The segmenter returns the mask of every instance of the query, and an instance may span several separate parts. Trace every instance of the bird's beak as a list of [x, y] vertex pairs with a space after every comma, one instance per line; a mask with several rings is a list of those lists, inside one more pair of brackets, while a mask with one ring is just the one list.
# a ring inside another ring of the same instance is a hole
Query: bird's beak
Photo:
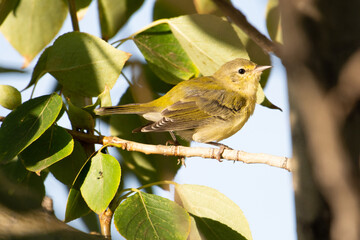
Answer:
[[267, 69], [273, 67], [271, 66], [263, 66], [257, 65], [254, 70], [254, 71], [259, 72], [261, 72]]

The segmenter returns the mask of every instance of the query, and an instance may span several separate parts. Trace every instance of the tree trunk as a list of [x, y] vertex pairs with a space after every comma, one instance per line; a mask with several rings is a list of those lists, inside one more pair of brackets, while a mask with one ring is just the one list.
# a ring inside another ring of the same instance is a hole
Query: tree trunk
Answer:
[[360, 1], [356, 0], [342, 1], [330, 0], [280, 0], [282, 19], [284, 46], [281, 57], [287, 70], [291, 113], [293, 149], [293, 157], [297, 164], [293, 174], [295, 192], [298, 238], [300, 240], [342, 239], [353, 240], [360, 239], [360, 187], [359, 160], [360, 136]]

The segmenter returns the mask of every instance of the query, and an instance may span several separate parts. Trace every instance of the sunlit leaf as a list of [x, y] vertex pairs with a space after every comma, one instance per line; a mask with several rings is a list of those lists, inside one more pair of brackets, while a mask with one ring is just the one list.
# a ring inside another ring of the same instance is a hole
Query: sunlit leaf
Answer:
[[174, 202], [156, 195], [144, 193], [136, 193], [136, 194], [128, 198], [123, 202], [119, 206], [116, 210], [114, 216], [114, 223], [119, 232], [127, 239], [187, 239], [190, 229], [190, 218], [186, 211]]
[[202, 14], [211, 14], [219, 16], [224, 16], [224, 15], [223, 11], [220, 10], [214, 2], [213, 0], [194, 0], [195, 8], [196, 6], [197, 13]]
[[242, 58], [249, 59], [249, 57], [244, 46], [229, 22], [226, 21], [219, 17], [212, 15], [203, 15], [195, 14], [169, 19], [169, 24], [172, 32], [193, 62], [203, 75], [212, 75], [223, 64], [236, 58]]
[[279, 6], [279, 1], [277, 0], [269, 0], [268, 3], [266, 13], [266, 23], [268, 32], [271, 39], [280, 43], [282, 43], [282, 37], [281, 20]]
[[12, 159], [43, 134], [55, 121], [62, 107], [62, 100], [60, 96], [56, 94], [52, 94], [32, 99], [24, 103], [18, 107], [7, 116], [1, 126], [0, 131], [0, 161], [8, 161]]
[[42, 1], [36, 0], [25, 0], [20, 2], [15, 11], [11, 12], [1, 26], [0, 30], [13, 47], [25, 58], [25, 62], [24, 67], [26, 67], [32, 60], [56, 35], [62, 26], [67, 14], [67, 5], [65, 1], [53, 0]]
[[118, 188], [120, 182], [121, 172], [120, 165], [116, 159], [113, 156], [99, 152], [91, 159], [91, 165], [86, 177], [80, 189], [83, 197], [89, 207], [95, 212], [99, 214], [105, 210], [108, 206], [110, 202], [113, 198]]
[[217, 221], [225, 225], [244, 236], [248, 240], [252, 239], [249, 225], [241, 209], [232, 201], [223, 194], [214, 189], [205, 186], [184, 184], [178, 184], [175, 186], [176, 196], [176, 201], [186, 209], [190, 213], [200, 218], [204, 221], [204, 217], [212, 220], [211, 224], [215, 224]]
[[15, 88], [9, 85], [0, 85], [0, 105], [6, 108], [11, 110], [16, 108], [17, 107], [21, 104], [21, 95], [19, 91]]
[[164, 81], [168, 83], [175, 84], [183, 80], [187, 80], [199, 74], [197, 69], [171, 31], [168, 24], [160, 24], [138, 34], [134, 37], [134, 41], [144, 56], [148, 63], [150, 68]]
[[55, 77], [62, 85], [65, 88], [80, 95], [91, 97], [97, 96], [105, 90], [105, 87], [112, 88], [118, 78], [125, 63], [130, 56], [130, 54], [117, 49], [99, 38], [86, 33], [72, 32], [63, 35], [58, 38], [50, 48], [47, 58], [46, 71]]
[[107, 88], [97, 97], [99, 98], [101, 107], [112, 106], [112, 102], [110, 92], [108, 88]]
[[75, 4], [77, 12], [77, 18], [80, 20], [84, 17], [87, 11], [90, 4], [91, 4], [92, 0], [75, 0]]
[[13, 11], [20, 1], [21, 0], [0, 0], [0, 25], [1, 25], [11, 11]]
[[98, 4], [100, 21], [102, 36], [103, 39], [107, 40], [113, 37], [132, 15], [134, 12], [140, 8], [144, 1], [142, 0], [98, 0]]

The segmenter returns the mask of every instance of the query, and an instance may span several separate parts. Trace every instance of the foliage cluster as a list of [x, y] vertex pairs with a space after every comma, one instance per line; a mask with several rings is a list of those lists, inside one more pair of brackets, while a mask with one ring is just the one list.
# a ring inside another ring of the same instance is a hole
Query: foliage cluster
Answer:
[[[155, 238], [168, 239], [202, 238], [211, 239], [221, 235], [223, 239], [252, 239], [248, 224], [240, 208], [216, 190], [204, 186], [182, 185], [171, 182], [179, 167], [176, 158], [168, 159], [156, 155], [148, 156], [140, 153], [118, 150], [121, 156], [120, 162], [103, 148], [95, 152], [94, 147], [73, 138], [66, 129], [57, 123], [61, 117], [68, 117], [73, 129], [93, 134], [95, 127], [95, 117], [92, 112], [95, 107], [112, 105], [109, 93], [117, 81], [123, 81], [120, 75], [125, 67], [131, 69], [132, 77], [127, 90], [120, 100], [120, 104], [138, 101], [147, 101], [166, 92], [173, 84], [203, 75], [212, 75], [223, 63], [238, 57], [246, 58], [262, 65], [270, 65], [270, 58], [236, 25], [222, 17], [220, 12], [210, 0], [178, 1], [156, 0], [153, 12], [154, 22], [125, 39], [118, 40], [112, 45], [106, 41], [113, 38], [129, 19], [144, 3], [140, 0], [98, 0], [99, 21], [101, 28], [101, 38], [82, 32], [75, 31], [56, 37], [68, 13], [67, 1], [11, 0], [1, 0], [0, 5], [0, 31], [25, 60], [24, 68], [41, 52], [27, 87], [32, 88], [42, 85], [41, 77], [50, 73], [57, 81], [57, 89], [49, 94], [23, 101], [19, 90], [9, 85], [0, 85], [0, 105], [13, 111], [3, 120], [0, 130], [0, 167], [3, 173], [18, 184], [27, 186], [30, 190], [38, 193], [40, 201], [45, 194], [43, 182], [49, 172], [70, 189], [67, 204], [65, 221], [70, 221], [93, 212], [101, 214], [108, 209], [114, 212], [114, 222], [119, 232], [127, 239], [151, 239]], [[133, 135], [130, 130], [144, 124], [138, 116], [126, 115], [104, 119], [110, 125], [112, 135], [144, 143], [164, 144], [168, 136], [164, 134]], [[270, 0], [267, 20], [270, 36], [277, 40], [281, 39], [276, 1]], [[134, 41], [147, 63], [132, 62], [130, 53], [117, 49], [124, 41]], [[175, 185], [175, 202], [155, 195], [148, 187], [158, 184], [165, 188], [169, 183]], [[69, 4], [75, 3], [77, 11], [72, 13], [81, 19], [92, 0], [69, 0]], [[144, 186], [139, 189], [123, 189], [123, 182], [129, 174], [135, 175]], [[263, 91], [259, 88], [258, 103], [276, 109], [265, 97]], [[261, 86], [265, 87], [268, 74], [262, 74]], [[2, 73], [12, 69], [1, 69]], [[15, 194], [16, 188], [8, 194]], [[139, 190], [147, 188], [147, 193]], [[52, 45], [47, 45], [56, 38]]]

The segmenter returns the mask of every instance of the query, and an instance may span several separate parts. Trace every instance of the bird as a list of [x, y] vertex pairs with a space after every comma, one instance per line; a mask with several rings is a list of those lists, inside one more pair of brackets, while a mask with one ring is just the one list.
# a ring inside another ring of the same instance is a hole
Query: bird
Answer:
[[218, 159], [220, 162], [220, 156], [225, 148], [231, 148], [218, 142], [231, 136], [240, 130], [248, 120], [254, 111], [256, 103], [256, 95], [258, 88], [261, 75], [263, 71], [271, 67], [258, 65], [249, 60], [241, 58], [237, 58], [224, 64], [211, 76], [204, 76], [183, 81], [176, 85], [164, 95], [152, 101], [145, 103], [138, 103], [106, 107], [102, 107], [94, 110], [96, 115], [127, 114], [137, 114], [150, 121], [149, 123], [145, 125], [133, 130], [133, 132], [170, 132], [174, 137], [173, 133], [188, 141], [212, 144], [220, 147]]

